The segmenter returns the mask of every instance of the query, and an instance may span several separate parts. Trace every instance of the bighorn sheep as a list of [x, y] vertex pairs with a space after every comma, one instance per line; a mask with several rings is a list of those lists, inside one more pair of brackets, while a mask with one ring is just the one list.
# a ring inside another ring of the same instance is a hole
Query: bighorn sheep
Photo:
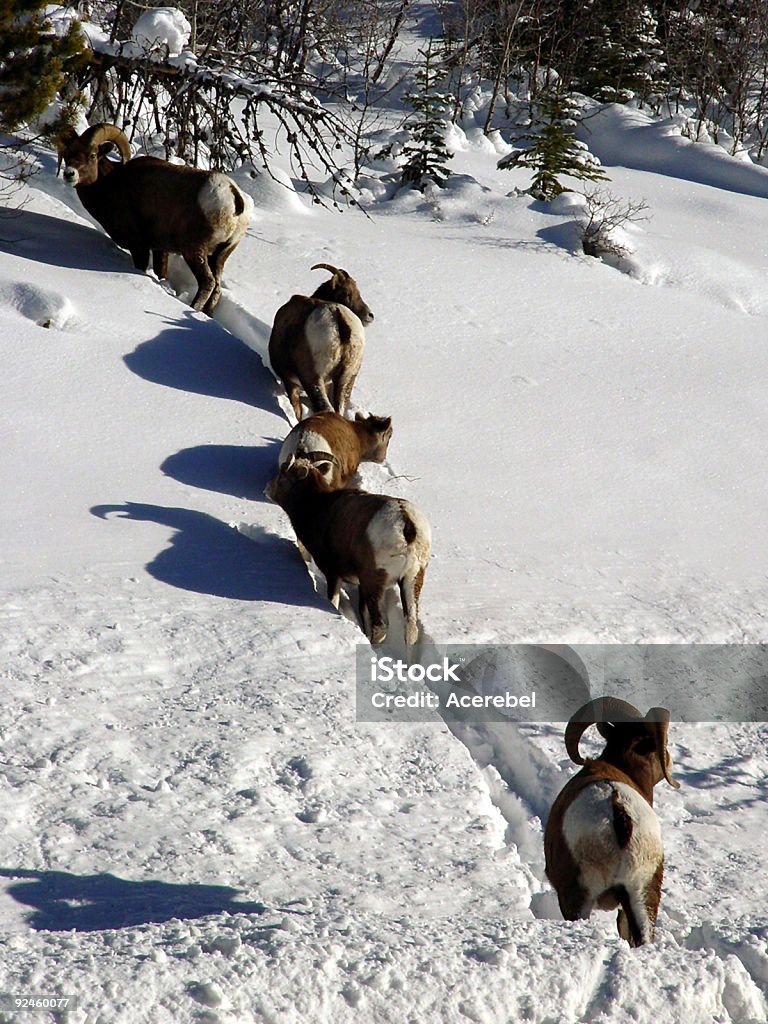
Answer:
[[276, 313], [269, 342], [269, 355], [272, 368], [283, 384], [298, 422], [302, 417], [300, 392], [303, 387], [313, 412], [334, 411], [344, 414], [362, 362], [365, 340], [363, 325], [371, 322], [375, 317], [361, 297], [357, 284], [347, 272], [324, 263], [314, 265], [311, 269], [327, 269], [333, 276], [319, 287], [312, 296], [294, 295]]
[[300, 459], [290, 461], [267, 486], [267, 495], [285, 510], [289, 517], [301, 547], [307, 550], [325, 577], [330, 601], [338, 610], [341, 580], [359, 585], [359, 612], [361, 627], [373, 644], [383, 643], [387, 634], [387, 621], [382, 599], [387, 588], [398, 583], [405, 619], [406, 642], [414, 645], [418, 636], [418, 602], [430, 553], [431, 531], [425, 516], [407, 500], [352, 489], [329, 490], [322, 477], [308, 461]]
[[[72, 129], [59, 140], [59, 150], [65, 166], [64, 179], [75, 188], [84, 207], [102, 226], [116, 244], [129, 250], [137, 268], [146, 271], [152, 251], [153, 268], [159, 277], [166, 276], [168, 251], [181, 254], [195, 277], [198, 288], [192, 304], [194, 309], [210, 314], [220, 298], [222, 267], [246, 231], [253, 203], [224, 173], [197, 169], [146, 156], [131, 159], [130, 145], [124, 133], [114, 125], [102, 123], [91, 127], [80, 135]], [[122, 164], [106, 159], [106, 153], [115, 145], [122, 158]]]
[[381, 463], [385, 460], [392, 431], [391, 418], [357, 413], [354, 421], [348, 420], [334, 412], [321, 412], [313, 415], [297, 424], [286, 437], [279, 455], [279, 466], [283, 467], [292, 457], [311, 462], [332, 490], [345, 487], [363, 460]]
[[[619, 934], [635, 947], [652, 941], [660, 899], [663, 870], [663, 849], [658, 818], [652, 808], [654, 786], [663, 778], [675, 788], [680, 786], [671, 776], [671, 763], [667, 749], [669, 713], [665, 708], [651, 708], [645, 718], [633, 705], [611, 696], [590, 701], [574, 714], [566, 727], [565, 744], [569, 757], [584, 768], [567, 783], [554, 802], [544, 833], [546, 874], [557, 893], [561, 912], [568, 921], [588, 917], [594, 907], [610, 910], [620, 907], [617, 920]], [[593, 723], [607, 743], [599, 758], [584, 760], [578, 752], [581, 735]]]

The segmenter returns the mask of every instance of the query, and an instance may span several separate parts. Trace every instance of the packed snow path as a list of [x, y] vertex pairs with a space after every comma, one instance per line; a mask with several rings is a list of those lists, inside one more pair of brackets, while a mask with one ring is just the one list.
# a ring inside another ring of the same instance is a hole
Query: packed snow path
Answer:
[[[668, 856], [658, 942], [633, 952], [617, 938], [612, 914], [565, 925], [542, 881], [541, 819], [568, 773], [560, 726], [461, 726], [454, 735], [440, 721], [395, 728], [354, 722], [354, 650], [361, 633], [314, 592], [282, 514], [261, 495], [286, 428], [269, 374], [237, 339], [184, 306], [88, 226], [49, 178], [0, 244], [5, 502], [2, 513], [4, 675], [7, 713], [1, 732], [0, 991], [77, 993], [73, 1022], [381, 1022], [636, 1021], [746, 1024], [766, 1020], [765, 725], [674, 726], [671, 747], [682, 789], [657, 794]], [[749, 316], [704, 289], [655, 288], [578, 257], [549, 239], [568, 238], [568, 219], [502, 196], [514, 178], [485, 177], [472, 150], [436, 221], [407, 196], [372, 221], [308, 211], [277, 191], [230, 262], [222, 319], [253, 349], [263, 345], [273, 311], [291, 292], [315, 287], [308, 267], [321, 260], [350, 268], [376, 313], [355, 401], [395, 419], [390, 463], [400, 478], [385, 480], [428, 511], [437, 537], [421, 608], [424, 626], [438, 640], [761, 639], [761, 531], [767, 489], [755, 460], [762, 429], [763, 312]], [[649, 198], [664, 213], [638, 239], [677, 266], [666, 237], [691, 235], [712, 195], [667, 179]], [[747, 197], [720, 194], [725, 224], [766, 216]], [[702, 245], [737, 248], [722, 232]], [[752, 270], [758, 259], [741, 250], [733, 257]]]

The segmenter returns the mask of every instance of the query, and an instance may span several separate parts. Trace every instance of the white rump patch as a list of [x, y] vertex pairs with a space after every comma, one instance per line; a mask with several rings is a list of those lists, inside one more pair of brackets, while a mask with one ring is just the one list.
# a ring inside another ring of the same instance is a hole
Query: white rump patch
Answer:
[[335, 304], [315, 308], [306, 320], [305, 329], [305, 335], [312, 354], [313, 364], [317, 376], [324, 380], [328, 378], [338, 364], [341, 356], [341, 346]]
[[[322, 453], [333, 454], [327, 439], [322, 435], [312, 430], [302, 428], [302, 424], [298, 424], [286, 437], [280, 451], [278, 463], [281, 468], [287, 463], [292, 456], [299, 458], [315, 453]], [[321, 472], [323, 477], [328, 483], [332, 482], [334, 466], [327, 463]]]
[[327, 381], [341, 360], [342, 348], [338, 322], [339, 315], [347, 322], [350, 329], [350, 341], [344, 345], [345, 363], [350, 370], [357, 372], [361, 364], [365, 342], [365, 335], [362, 323], [356, 315], [344, 306], [331, 302], [315, 309], [306, 320], [305, 335], [313, 357], [313, 363], [316, 374]]
[[313, 430], [303, 429], [300, 423], [286, 437], [281, 448], [279, 458], [279, 467], [284, 466], [292, 455], [299, 457], [316, 452], [333, 454], [329, 444], [325, 437]]
[[[366, 535], [373, 548], [376, 567], [387, 572], [387, 585], [393, 584], [406, 576], [411, 577], [428, 562], [430, 546], [430, 529], [427, 520], [415, 507], [405, 500], [391, 499], [371, 520], [366, 531]], [[406, 543], [404, 533], [405, 520], [404, 513], [412, 520], [417, 531], [417, 536], [410, 545]]]
[[[219, 173], [215, 173], [204, 183], [198, 195], [198, 202], [206, 218], [213, 227], [213, 243], [218, 244], [228, 240], [237, 232], [241, 219], [236, 215], [232, 183], [226, 175]], [[240, 234], [244, 233], [247, 222], [247, 218]], [[248, 213], [248, 203], [244, 214]]]
[[373, 549], [376, 568], [384, 569], [387, 575], [387, 585], [395, 583], [403, 577], [406, 567], [408, 550], [403, 533], [404, 521], [402, 510], [395, 501], [390, 501], [376, 513], [369, 523], [366, 531], [366, 535]]
[[[644, 889], [657, 867], [663, 855], [660, 825], [656, 814], [641, 794], [626, 784], [607, 780], [592, 784], [584, 789], [567, 809], [563, 821], [563, 834], [567, 845], [580, 867], [582, 883], [593, 900], [607, 889], [617, 885], [624, 885], [630, 892]], [[617, 842], [613, 821], [613, 797], [616, 792], [619, 802], [632, 821], [632, 835], [627, 846], [622, 849]]]

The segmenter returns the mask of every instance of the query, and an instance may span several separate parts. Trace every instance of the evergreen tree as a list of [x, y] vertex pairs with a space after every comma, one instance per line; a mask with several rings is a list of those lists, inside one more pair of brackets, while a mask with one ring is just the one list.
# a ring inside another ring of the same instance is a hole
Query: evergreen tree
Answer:
[[541, 104], [541, 120], [532, 124], [530, 130], [521, 136], [521, 141], [529, 141], [528, 147], [515, 150], [499, 162], [498, 166], [505, 169], [518, 166], [531, 168], [535, 173], [529, 191], [534, 197], [543, 201], [549, 201], [567, 189], [558, 179], [563, 176], [592, 181], [608, 179], [597, 160], [589, 151], [585, 144], [576, 139], [575, 132], [578, 122], [578, 115], [572, 100], [566, 96], [556, 94], [546, 97]]
[[585, 31], [579, 45], [580, 55], [572, 81], [572, 88], [601, 100], [611, 102], [628, 102], [634, 95], [643, 99], [663, 89], [664, 66], [656, 18], [643, 0], [590, 0], [584, 5]]
[[450, 173], [447, 163], [452, 157], [445, 145], [443, 136], [447, 114], [453, 103], [452, 96], [436, 91], [435, 86], [437, 76], [433, 68], [432, 40], [427, 48], [419, 51], [424, 61], [416, 74], [413, 88], [403, 98], [416, 114], [408, 124], [412, 139], [404, 146], [403, 153], [405, 160], [401, 173], [402, 183], [423, 190], [429, 178], [439, 187], [443, 187]]
[[73, 67], [84, 50], [85, 40], [75, 22], [63, 36], [57, 36], [45, 19], [45, 0], [0, 0], [0, 131], [12, 131], [41, 113], [53, 99], [65, 71]]

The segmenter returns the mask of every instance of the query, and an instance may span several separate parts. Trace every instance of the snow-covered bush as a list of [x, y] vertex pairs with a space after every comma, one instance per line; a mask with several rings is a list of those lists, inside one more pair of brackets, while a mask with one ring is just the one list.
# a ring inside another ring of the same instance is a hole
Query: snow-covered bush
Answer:
[[167, 7], [161, 7], [143, 12], [132, 28], [131, 35], [134, 45], [140, 52], [147, 53], [160, 51], [164, 56], [176, 56], [180, 54], [189, 40], [191, 32], [191, 24], [179, 9]]
[[585, 254], [598, 258], [608, 255], [617, 258], [625, 258], [631, 252], [622, 237], [624, 228], [629, 224], [648, 219], [645, 215], [648, 204], [644, 201], [625, 201], [605, 190], [585, 191], [583, 213], [579, 226], [579, 234]]

